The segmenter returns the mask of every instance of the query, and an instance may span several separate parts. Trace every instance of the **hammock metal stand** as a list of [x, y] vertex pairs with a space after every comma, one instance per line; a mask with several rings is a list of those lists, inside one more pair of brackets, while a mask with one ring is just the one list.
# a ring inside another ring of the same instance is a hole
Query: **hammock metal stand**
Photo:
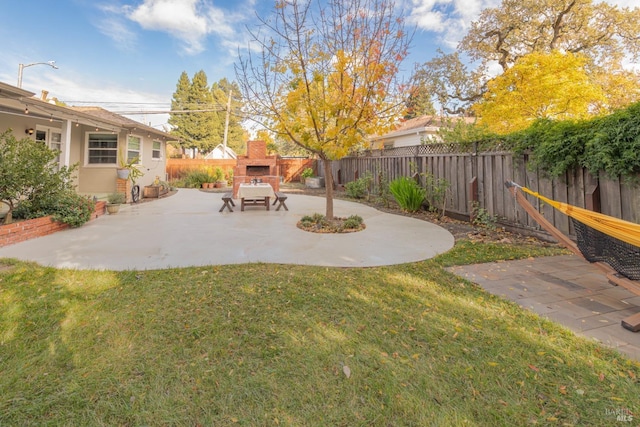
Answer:
[[[587, 262], [589, 262], [581, 252], [575, 242], [565, 235], [552, 224], [538, 211], [531, 204], [522, 193], [517, 191], [519, 186], [511, 181], [506, 181], [505, 185], [520, 206], [544, 229], [552, 236], [557, 239], [560, 244]], [[594, 262], [594, 264], [602, 270], [611, 284], [623, 287], [639, 296], [640, 294], [640, 283], [634, 281], [622, 276], [609, 265], [602, 262]], [[621, 324], [622, 327], [633, 332], [640, 332], [640, 312], [622, 319]]]

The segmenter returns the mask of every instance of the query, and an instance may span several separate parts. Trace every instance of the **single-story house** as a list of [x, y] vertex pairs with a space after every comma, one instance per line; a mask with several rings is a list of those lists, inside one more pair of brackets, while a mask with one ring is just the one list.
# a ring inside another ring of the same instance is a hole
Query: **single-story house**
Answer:
[[233, 149], [226, 147], [222, 144], [218, 144], [213, 150], [204, 157], [206, 159], [237, 159], [237, 155]]
[[370, 140], [372, 149], [383, 149], [412, 146], [420, 145], [424, 143], [435, 143], [440, 142], [440, 138], [438, 134], [439, 129], [449, 123], [462, 120], [470, 124], [475, 123], [476, 118], [472, 117], [446, 117], [429, 115], [425, 115], [411, 119], [399, 123], [395, 130], [385, 134], [371, 137]]
[[119, 190], [116, 172], [120, 158], [139, 158], [137, 166], [145, 174], [135, 182], [141, 186], [152, 184], [155, 179], [166, 180], [166, 145], [173, 137], [169, 134], [98, 107], [69, 107], [56, 105], [46, 99], [46, 92], [39, 98], [33, 93], [5, 83], [0, 82], [0, 133], [10, 129], [18, 140], [27, 137], [41, 142], [52, 149], [60, 150], [58, 161], [60, 166], [78, 165], [75, 184], [79, 193], [103, 198], [107, 194]]

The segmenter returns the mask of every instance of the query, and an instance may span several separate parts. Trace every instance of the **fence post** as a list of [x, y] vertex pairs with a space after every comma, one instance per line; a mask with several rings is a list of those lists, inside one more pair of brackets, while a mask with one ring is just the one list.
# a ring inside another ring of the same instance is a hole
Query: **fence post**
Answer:
[[469, 206], [470, 206], [469, 218], [470, 222], [474, 222], [476, 213], [474, 207], [479, 203], [478, 186], [478, 180], [476, 175], [468, 182], [468, 193], [470, 196]]
[[601, 206], [600, 193], [599, 184], [594, 184], [596, 185], [591, 185], [586, 189], [585, 194], [585, 208], [595, 212], [601, 212]]

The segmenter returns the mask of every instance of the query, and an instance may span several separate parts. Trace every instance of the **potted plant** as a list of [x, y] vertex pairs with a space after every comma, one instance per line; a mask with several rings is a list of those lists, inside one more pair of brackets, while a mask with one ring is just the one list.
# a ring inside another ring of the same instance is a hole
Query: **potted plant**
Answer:
[[122, 152], [119, 155], [117, 173], [119, 179], [131, 179], [132, 183], [136, 184], [135, 183], [138, 178], [144, 175], [144, 172], [136, 167], [139, 162], [139, 157], [135, 157], [130, 159], [125, 158]]
[[115, 192], [107, 195], [107, 203], [106, 207], [109, 214], [116, 214], [119, 210], [121, 204], [125, 203], [126, 199], [124, 193]]
[[314, 173], [312, 168], [305, 168], [301, 174], [301, 183], [304, 184], [305, 184], [307, 178], [313, 177]]
[[320, 177], [314, 176], [313, 169], [311, 168], [306, 168], [301, 174], [304, 183], [307, 188], [320, 188], [324, 187], [324, 177]]
[[222, 188], [224, 183], [226, 186], [226, 182], [224, 179], [224, 172], [220, 167], [216, 167], [214, 172], [215, 182], [215, 187], [218, 188]]

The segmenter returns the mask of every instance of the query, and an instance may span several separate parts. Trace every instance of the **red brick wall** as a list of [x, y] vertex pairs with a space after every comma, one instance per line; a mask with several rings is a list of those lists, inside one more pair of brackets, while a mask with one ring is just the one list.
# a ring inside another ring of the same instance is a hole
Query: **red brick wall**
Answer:
[[[7, 225], [0, 226], [0, 247], [28, 240], [33, 238], [40, 237], [50, 234], [69, 228], [67, 224], [60, 223], [52, 220], [50, 216], [22, 221], [15, 222]], [[96, 207], [90, 219], [94, 219], [99, 216], [104, 215], [105, 211], [106, 202], [100, 201], [96, 203]]]
[[247, 150], [246, 157], [250, 159], [263, 159], [267, 157], [266, 142], [261, 140], [253, 140], [247, 142]]

